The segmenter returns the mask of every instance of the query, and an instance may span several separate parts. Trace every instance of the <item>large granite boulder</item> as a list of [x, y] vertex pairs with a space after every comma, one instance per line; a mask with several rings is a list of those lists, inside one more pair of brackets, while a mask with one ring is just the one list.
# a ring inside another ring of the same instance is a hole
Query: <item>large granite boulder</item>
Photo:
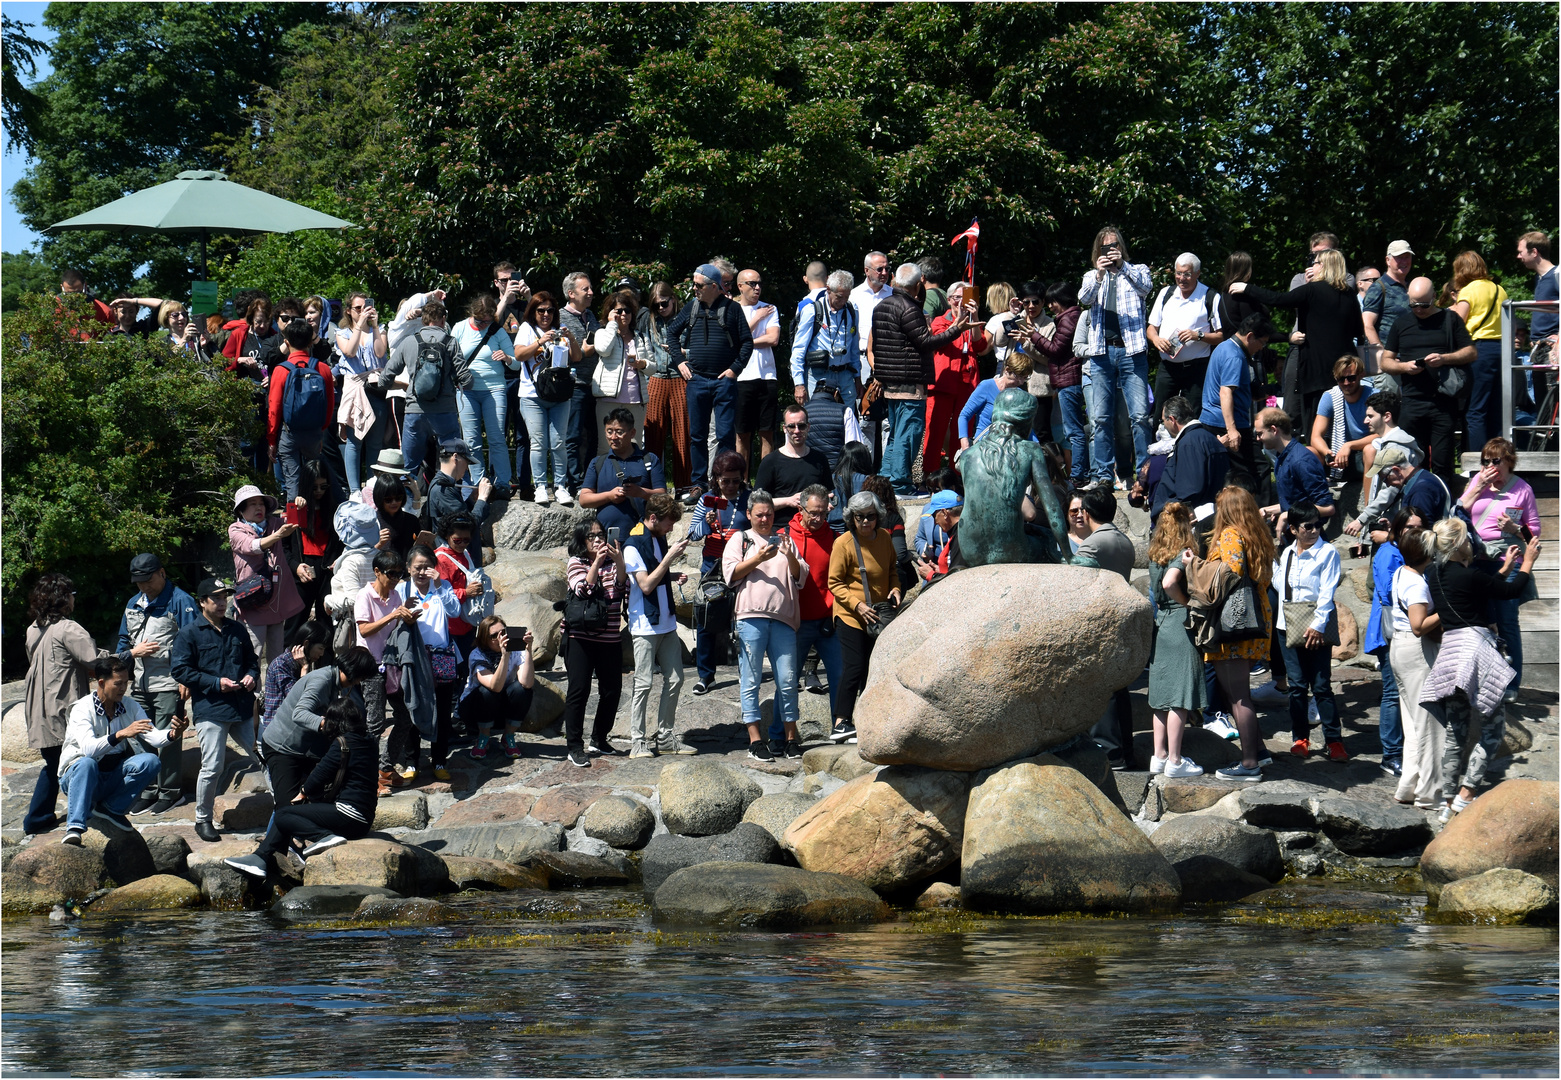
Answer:
[[25, 704], [18, 702], [6, 707], [0, 720], [0, 759], [13, 764], [28, 764], [42, 761], [41, 752], [28, 744]]
[[55, 905], [71, 899], [82, 900], [100, 888], [108, 878], [101, 850], [83, 846], [79, 847], [60, 843], [52, 835], [36, 839], [11, 856], [5, 871], [3, 886], [0, 890], [0, 906], [7, 915], [46, 913]]
[[533, 551], [543, 551], [567, 545], [575, 525], [588, 517], [591, 512], [574, 505], [565, 506], [556, 504], [544, 506], [525, 500], [513, 499], [508, 501], [489, 504], [489, 521], [494, 547]]
[[1200, 815], [1191, 815], [1163, 821], [1150, 837], [1152, 844], [1174, 865], [1197, 856], [1214, 857], [1247, 873], [1257, 875], [1272, 884], [1284, 876], [1284, 863], [1277, 839], [1273, 832], [1226, 819]]
[[159, 831], [143, 835], [153, 862], [154, 872], [160, 874], [184, 875], [188, 867], [187, 861], [191, 851], [188, 841], [181, 834], [165, 831]]
[[1149, 658], [1152, 623], [1148, 602], [1117, 575], [1084, 567], [1008, 564], [964, 570], [916, 598], [877, 640], [867, 684], [857, 707], [858, 752], [864, 760], [881, 764], [911, 764], [958, 771], [973, 771], [1011, 761], [1060, 744], [1091, 727], [1115, 691], [1135, 678]]
[[564, 829], [557, 825], [516, 824], [466, 825], [432, 829], [403, 837], [407, 842], [416, 844], [443, 857], [452, 855], [471, 858], [492, 859], [524, 865], [536, 852], [561, 850], [564, 845]]
[[638, 800], [622, 795], [611, 795], [594, 800], [583, 814], [583, 828], [587, 836], [600, 840], [615, 848], [631, 850], [642, 848], [648, 843], [655, 829], [655, 818], [648, 806]]
[[962, 847], [961, 889], [964, 906], [971, 908], [1039, 912], [1062, 911], [1144, 911], [1174, 908], [1180, 903], [1180, 881], [1168, 861], [1121, 810], [1091, 781], [1050, 754], [978, 774], [969, 795]]
[[891, 766], [853, 780], [807, 809], [785, 832], [781, 841], [804, 869], [846, 874], [879, 891], [894, 891], [931, 877], [959, 859], [971, 774], [907, 766]]
[[641, 852], [640, 865], [643, 886], [647, 894], [653, 894], [673, 873], [688, 866], [717, 862], [766, 863], [773, 861], [779, 850], [779, 844], [772, 835], [756, 824], [742, 821], [729, 833], [706, 837], [690, 837], [667, 834], [654, 837]]
[[1221, 817], [1261, 828], [1311, 831], [1319, 826], [1313, 808], [1315, 800], [1332, 793], [1326, 787], [1293, 780], [1280, 780], [1245, 786], [1229, 792], [1202, 812], [1215, 817]]
[[423, 848], [390, 840], [366, 838], [339, 845], [309, 858], [304, 871], [304, 885], [354, 885], [379, 886], [407, 895], [425, 895], [446, 890], [449, 884], [448, 871], [441, 857]]
[[115, 889], [93, 902], [89, 909], [94, 914], [116, 912], [173, 909], [199, 906], [203, 894], [199, 887], [185, 878], [167, 874], [155, 874]]
[[847, 781], [874, 771], [878, 766], [863, 761], [854, 745], [841, 743], [813, 747], [805, 751], [802, 758], [802, 770], [805, 775], [820, 774], [832, 775]]
[[662, 818], [670, 832], [688, 836], [706, 836], [728, 832], [737, 826], [749, 806], [764, 794], [758, 782], [715, 760], [678, 761], [666, 766], [660, 773], [659, 784]]
[[765, 829], [779, 842], [782, 838], [786, 829], [801, 815], [819, 801], [813, 794], [794, 792], [784, 792], [763, 796], [750, 805], [744, 815], [743, 821], [756, 824]]
[[357, 910], [366, 896], [400, 897], [401, 893], [379, 886], [346, 884], [342, 885], [308, 885], [292, 889], [271, 905], [270, 912], [284, 918], [310, 918], [323, 915], [349, 914]]
[[1379, 799], [1372, 800], [1339, 794], [1329, 794], [1313, 798], [1309, 804], [1315, 819], [1322, 830], [1341, 851], [1354, 856], [1381, 856], [1420, 851], [1434, 837], [1423, 811]]
[[867, 885], [844, 875], [813, 872], [794, 867], [757, 863], [711, 863], [687, 867], [672, 874], [656, 892], [652, 910], [653, 921], [665, 923], [688, 923], [729, 928], [764, 929], [789, 929], [818, 925], [872, 923], [892, 918], [892, 910]]
[[1428, 894], [1434, 902], [1445, 884], [1499, 868], [1517, 869], [1530, 873], [1556, 889], [1558, 854], [1558, 783], [1527, 779], [1509, 779], [1479, 796], [1468, 808], [1454, 817], [1422, 853], [1420, 869]]
[[1507, 923], [1527, 921], [1556, 921], [1557, 891], [1551, 884], [1534, 875], [1516, 869], [1499, 868], [1449, 883], [1441, 889], [1438, 905], [1439, 914], [1465, 917], [1472, 921]]
[[544, 865], [525, 867], [499, 860], [446, 856], [444, 858], [452, 888], [458, 891], [472, 889], [479, 890], [548, 889], [550, 882], [549, 873]]

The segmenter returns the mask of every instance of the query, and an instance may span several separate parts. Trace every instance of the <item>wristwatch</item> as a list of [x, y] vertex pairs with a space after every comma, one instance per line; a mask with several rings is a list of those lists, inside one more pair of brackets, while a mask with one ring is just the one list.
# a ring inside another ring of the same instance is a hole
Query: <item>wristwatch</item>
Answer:
[[1204, 340], [1204, 333], [1200, 328], [1197, 332], [1197, 337], [1200, 342]]

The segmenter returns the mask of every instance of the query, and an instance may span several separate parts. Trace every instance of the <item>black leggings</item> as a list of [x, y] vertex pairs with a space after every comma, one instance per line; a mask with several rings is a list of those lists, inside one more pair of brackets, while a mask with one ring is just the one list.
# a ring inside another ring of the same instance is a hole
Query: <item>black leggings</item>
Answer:
[[508, 683], [499, 691], [495, 692], [478, 684], [459, 704], [459, 715], [464, 722], [479, 727], [491, 727], [497, 725], [507, 728], [519, 726], [528, 713], [533, 696], [533, 689], [523, 686], [517, 679]]
[[601, 746], [612, 730], [621, 699], [623, 672], [622, 645], [617, 641], [606, 643], [582, 640], [566, 634], [564, 654], [568, 682], [564, 712], [564, 725], [568, 749], [581, 751], [584, 746], [583, 735], [584, 717], [593, 675], [597, 680], [599, 700], [593, 727], [593, 741]]
[[[462, 684], [457, 680], [447, 683], [435, 683], [437, 726], [431, 749], [432, 765], [437, 768], [445, 764], [448, 756], [450, 742], [452, 738], [453, 712], [456, 695]], [[414, 727], [413, 738], [416, 738], [416, 731]]]
[[284, 851], [291, 839], [296, 838], [306, 844], [333, 835], [339, 835], [349, 840], [360, 839], [368, 833], [371, 826], [340, 811], [332, 803], [305, 803], [286, 806], [274, 813], [265, 837], [255, 854], [268, 858]]
[[303, 790], [303, 786], [317, 763], [306, 756], [283, 752], [267, 747], [265, 751], [265, 767], [271, 786], [275, 806], [286, 807]]
[[856, 701], [865, 685], [868, 675], [870, 659], [876, 639], [863, 630], [845, 623], [837, 617], [835, 621], [836, 632], [840, 639], [842, 656], [841, 685], [837, 694], [837, 718], [853, 721]]

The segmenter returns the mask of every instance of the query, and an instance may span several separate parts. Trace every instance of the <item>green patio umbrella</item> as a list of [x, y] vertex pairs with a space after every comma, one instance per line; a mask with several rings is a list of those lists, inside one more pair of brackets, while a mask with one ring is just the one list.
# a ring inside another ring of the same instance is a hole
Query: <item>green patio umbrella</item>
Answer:
[[206, 277], [206, 246], [210, 233], [250, 234], [295, 232], [300, 230], [354, 228], [355, 224], [229, 180], [222, 171], [189, 170], [180, 172], [174, 180], [148, 188], [48, 227], [45, 235], [67, 230], [90, 230], [122, 232], [199, 233], [201, 241], [201, 276]]

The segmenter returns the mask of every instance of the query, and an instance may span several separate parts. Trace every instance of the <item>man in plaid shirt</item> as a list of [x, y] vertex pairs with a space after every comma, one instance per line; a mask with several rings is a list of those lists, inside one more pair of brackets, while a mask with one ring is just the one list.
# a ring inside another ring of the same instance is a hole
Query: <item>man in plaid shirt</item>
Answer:
[[1151, 289], [1149, 268], [1143, 264], [1130, 264], [1120, 229], [1108, 225], [1098, 232], [1092, 251], [1093, 269], [1084, 275], [1079, 294], [1080, 308], [1088, 308], [1088, 408], [1094, 427], [1091, 463], [1096, 473], [1090, 487], [1112, 487], [1115, 468], [1115, 395], [1120, 389], [1127, 405], [1135, 454], [1135, 471], [1146, 463], [1150, 439], [1145, 300]]

